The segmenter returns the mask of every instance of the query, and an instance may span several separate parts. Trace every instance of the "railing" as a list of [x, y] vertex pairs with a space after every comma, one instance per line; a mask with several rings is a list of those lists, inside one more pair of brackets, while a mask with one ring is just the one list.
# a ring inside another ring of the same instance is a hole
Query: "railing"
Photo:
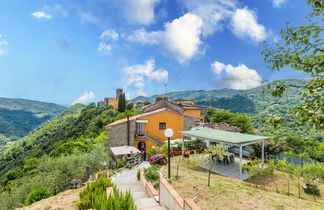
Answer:
[[135, 138], [140, 139], [148, 139], [154, 142], [159, 145], [160, 145], [164, 144], [158, 140], [154, 138], [149, 135], [148, 136], [148, 131], [142, 131], [136, 130], [135, 133]]

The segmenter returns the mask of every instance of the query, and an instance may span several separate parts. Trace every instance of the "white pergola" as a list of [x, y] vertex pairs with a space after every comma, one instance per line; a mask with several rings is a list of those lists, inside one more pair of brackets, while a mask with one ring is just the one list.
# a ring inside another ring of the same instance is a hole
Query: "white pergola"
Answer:
[[201, 130], [179, 131], [183, 134], [182, 143], [182, 157], [184, 153], [184, 136], [193, 137], [209, 141], [210, 142], [214, 142], [235, 146], [239, 146], [240, 171], [240, 178], [242, 181], [243, 177], [242, 165], [243, 151], [243, 147], [246, 146], [260, 142], [262, 142], [262, 150], [261, 159], [263, 163], [264, 161], [264, 141], [269, 139], [269, 137], [261, 136], [246, 134], [239, 133], [213, 129], [201, 129]]

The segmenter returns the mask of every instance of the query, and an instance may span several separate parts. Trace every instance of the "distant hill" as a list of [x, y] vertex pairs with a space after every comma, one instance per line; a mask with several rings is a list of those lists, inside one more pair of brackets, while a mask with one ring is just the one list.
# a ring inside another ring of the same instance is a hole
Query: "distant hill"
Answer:
[[14, 141], [25, 136], [36, 127], [41, 124], [45, 121], [54, 117], [66, 110], [66, 107], [62, 106], [52, 103], [41, 102], [32, 100], [20, 99], [16, 99], [6, 98], [0, 97], [0, 145], [5, 143], [9, 141]]

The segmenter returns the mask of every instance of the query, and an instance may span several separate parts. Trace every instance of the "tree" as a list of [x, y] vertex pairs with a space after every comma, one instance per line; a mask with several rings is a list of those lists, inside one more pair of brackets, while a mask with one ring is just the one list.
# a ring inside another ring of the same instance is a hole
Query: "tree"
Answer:
[[128, 102], [126, 106], [126, 110], [132, 110], [134, 107], [134, 103], [130, 102]]
[[279, 70], [285, 67], [289, 67], [297, 71], [303, 71], [309, 75], [309, 79], [301, 83], [278, 81], [268, 85], [268, 89], [272, 90], [272, 95], [276, 97], [281, 97], [286, 89], [291, 88], [298, 88], [304, 99], [301, 103], [294, 107], [294, 111], [299, 119], [299, 121], [303, 123], [308, 122], [312, 125], [321, 129], [324, 130], [324, 63], [323, 34], [324, 28], [320, 26], [321, 20], [324, 16], [324, 3], [320, 0], [308, 0], [308, 4], [312, 7], [312, 13], [307, 18], [310, 23], [306, 26], [293, 26], [289, 23], [287, 23], [287, 28], [282, 30], [281, 33], [282, 43], [275, 44], [275, 47], [271, 47], [265, 42], [265, 48], [262, 53], [266, 62], [270, 64], [272, 70]]
[[293, 175], [297, 178], [298, 196], [300, 198], [301, 198], [300, 187], [301, 189], [300, 180], [301, 176], [302, 178], [303, 172], [303, 167], [298, 165], [294, 166], [293, 164], [291, 168], [292, 169], [291, 171]]
[[120, 95], [118, 101], [118, 111], [121, 112], [125, 112], [126, 108], [126, 102], [125, 93], [124, 93]]
[[202, 157], [202, 161], [201, 162], [208, 166], [208, 186], [210, 186], [211, 170], [213, 166], [213, 158], [215, 158], [215, 157], [221, 160], [225, 159], [224, 158], [223, 154], [228, 151], [222, 147], [224, 146], [222, 145], [218, 145], [214, 146], [215, 145], [208, 147], [208, 152]]
[[286, 160], [282, 160], [277, 163], [277, 168], [282, 171], [287, 172], [285, 173], [287, 180], [287, 191], [289, 197], [290, 194], [290, 182], [293, 177], [292, 170], [293, 172], [293, 167], [290, 163], [289, 165]]

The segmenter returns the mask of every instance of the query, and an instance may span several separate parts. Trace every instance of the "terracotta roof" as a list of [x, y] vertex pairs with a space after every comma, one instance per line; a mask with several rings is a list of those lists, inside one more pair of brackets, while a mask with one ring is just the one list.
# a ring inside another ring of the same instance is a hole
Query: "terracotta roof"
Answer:
[[239, 128], [223, 122], [219, 123], [215, 123], [205, 124], [206, 126], [210, 128], [215, 129], [226, 131], [236, 132], [240, 132], [243, 131]]
[[177, 112], [182, 113], [183, 113], [184, 109], [183, 106], [180, 105], [176, 103], [165, 100], [161, 100], [157, 102], [144, 107], [144, 112], [150, 112], [164, 107]]
[[[195, 116], [183, 113], [181, 113], [165, 108], [161, 108], [153, 111], [140, 114], [129, 117], [129, 121], [132, 121], [137, 119], [140, 118], [151, 115], [166, 111], [175, 113], [180, 115], [189, 116], [187, 117], [197, 118]], [[105, 126], [107, 128], [116, 125], [121, 124], [127, 122], [127, 118], [123, 118], [123, 119], [118, 120], [109, 124]]]

